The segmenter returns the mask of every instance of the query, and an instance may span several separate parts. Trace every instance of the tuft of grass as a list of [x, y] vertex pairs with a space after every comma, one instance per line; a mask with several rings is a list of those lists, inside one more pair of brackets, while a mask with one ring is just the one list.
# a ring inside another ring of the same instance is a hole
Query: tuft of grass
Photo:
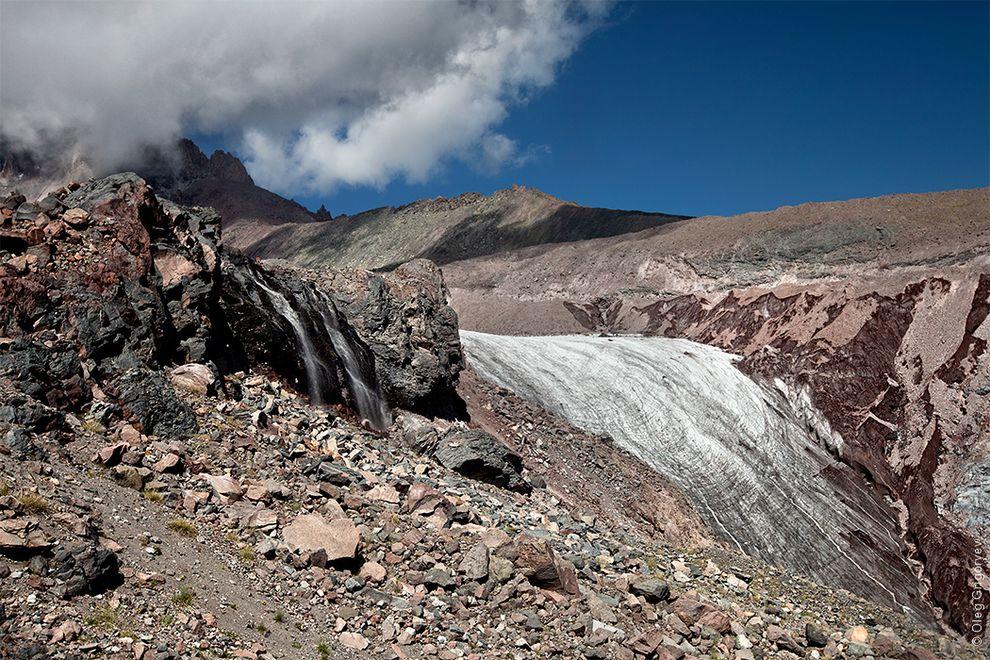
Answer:
[[190, 537], [195, 537], [198, 532], [196, 527], [190, 521], [180, 518], [175, 518], [167, 524], [167, 528], [183, 536]]
[[264, 635], [268, 630], [266, 626], [262, 623], [258, 623], [255, 627], [256, 630], [259, 634]]
[[194, 593], [187, 587], [184, 586], [176, 591], [172, 598], [172, 602], [176, 605], [183, 607], [187, 607], [191, 605], [195, 599]]
[[239, 560], [246, 565], [250, 565], [254, 564], [255, 560], [255, 552], [251, 546], [244, 546], [238, 551]]
[[30, 492], [23, 492], [17, 499], [18, 503], [29, 513], [34, 514], [39, 514], [47, 512], [50, 508], [49, 502], [36, 493]]
[[321, 641], [317, 646], [316, 650], [322, 660], [327, 660], [330, 656], [330, 651], [329, 647], [325, 641]]
[[143, 490], [143, 496], [148, 500], [155, 503], [161, 503], [163, 500], [162, 494], [157, 491], [153, 490]]
[[0, 497], [5, 497], [10, 494], [11, 490], [10, 484], [4, 481], [0, 484]]
[[117, 611], [108, 606], [96, 607], [91, 615], [84, 619], [85, 625], [92, 627], [101, 628], [107, 630], [117, 630], [119, 623], [119, 617]]
[[94, 419], [86, 419], [81, 424], [81, 428], [84, 430], [94, 434], [102, 434], [106, 432], [106, 428], [100, 423]]
[[274, 615], [274, 620], [276, 623], [280, 623], [284, 622], [285, 616], [283, 611], [281, 610], [276, 610], [275, 614]]

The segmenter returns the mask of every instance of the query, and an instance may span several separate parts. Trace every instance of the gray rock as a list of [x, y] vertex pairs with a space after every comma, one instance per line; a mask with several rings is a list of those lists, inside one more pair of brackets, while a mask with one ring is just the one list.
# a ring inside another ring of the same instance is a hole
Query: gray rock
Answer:
[[115, 553], [94, 543], [75, 542], [63, 546], [55, 552], [50, 563], [51, 576], [64, 582], [63, 597], [70, 598], [85, 594], [95, 595], [116, 587], [123, 580], [119, 570], [119, 561]]
[[805, 631], [805, 636], [809, 647], [823, 648], [829, 643], [829, 638], [825, 631], [824, 631], [810, 622], [806, 624]]
[[489, 571], [489, 551], [487, 547], [484, 543], [478, 543], [467, 551], [458, 567], [458, 571], [465, 575], [466, 579], [481, 581], [487, 579]]
[[670, 592], [669, 585], [664, 581], [654, 578], [645, 578], [636, 580], [630, 584], [630, 591], [635, 594], [642, 595], [648, 602], [655, 603], [664, 602], [668, 600], [670, 596]]
[[47, 452], [43, 449], [35, 444], [30, 433], [22, 427], [13, 427], [8, 431], [4, 437], [4, 445], [12, 456], [20, 460], [47, 460]]
[[436, 449], [432, 455], [442, 465], [467, 477], [512, 490], [528, 492], [531, 486], [521, 477], [522, 460], [495, 437], [482, 430], [472, 429], [470, 430], [455, 430], [447, 433], [439, 441]]

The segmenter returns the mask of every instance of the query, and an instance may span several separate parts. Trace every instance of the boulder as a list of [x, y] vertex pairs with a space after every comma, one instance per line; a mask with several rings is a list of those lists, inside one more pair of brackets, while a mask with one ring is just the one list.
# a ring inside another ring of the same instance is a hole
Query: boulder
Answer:
[[302, 555], [317, 553], [323, 553], [322, 562], [345, 559], [352, 559], [356, 556], [360, 538], [359, 532], [349, 519], [340, 518], [327, 521], [321, 514], [304, 514], [298, 516], [283, 529], [283, 537], [290, 551]]
[[805, 625], [805, 636], [809, 647], [816, 648], [824, 648], [829, 642], [829, 635], [823, 630], [810, 622]]
[[512, 490], [526, 492], [530, 490], [528, 483], [521, 476], [522, 458], [513, 452], [494, 436], [482, 430], [472, 429], [470, 430], [454, 430], [444, 435], [439, 441], [432, 455], [442, 465], [467, 477]]
[[117, 465], [112, 471], [113, 478], [124, 485], [135, 490], [143, 490], [145, 483], [150, 479], [151, 471], [147, 468], [139, 467], [135, 467], [131, 465]]
[[106, 467], [111, 468], [119, 464], [124, 454], [130, 447], [129, 443], [123, 442], [110, 445], [104, 447], [99, 450], [94, 457], [94, 462], [100, 463]]
[[124, 373], [113, 384], [123, 407], [141, 426], [142, 432], [177, 440], [185, 439], [197, 431], [196, 420], [191, 407], [176, 396], [175, 391], [160, 372], [141, 369], [133, 369]]
[[22, 460], [47, 460], [47, 452], [33, 441], [33, 437], [31, 433], [22, 427], [13, 427], [5, 434], [3, 444], [4, 448], [15, 458]]
[[238, 481], [229, 475], [217, 475], [205, 474], [201, 476], [212, 488], [215, 493], [222, 498], [235, 499], [239, 498], [241, 494], [241, 487]]
[[664, 602], [668, 600], [670, 595], [669, 585], [664, 581], [654, 578], [642, 578], [633, 581], [629, 586], [629, 590], [633, 593], [643, 596], [647, 602], [654, 603]]
[[168, 453], [153, 465], [153, 469], [157, 472], [167, 474], [177, 474], [181, 472], [183, 468], [182, 460], [176, 453]]
[[479, 542], [470, 548], [464, 555], [458, 567], [458, 571], [470, 580], [482, 581], [487, 579], [489, 570], [489, 550], [485, 544]]
[[63, 212], [62, 219], [64, 223], [75, 229], [79, 229], [84, 228], [88, 225], [90, 217], [90, 213], [84, 209], [80, 208], [73, 208]]
[[640, 655], [649, 657], [655, 652], [660, 645], [664, 637], [663, 631], [654, 629], [642, 632], [628, 641], [626, 645], [631, 651]]
[[558, 555], [546, 540], [536, 538], [523, 533], [518, 535], [511, 545], [503, 549], [509, 556], [515, 567], [529, 582], [535, 586], [568, 595], [576, 595], [580, 592], [574, 566]]
[[11, 519], [0, 520], [0, 553], [16, 557], [28, 554], [33, 554], [43, 551], [49, 547], [50, 541], [46, 535], [40, 528], [39, 521], [31, 517], [20, 517]]
[[207, 395], [213, 391], [216, 382], [216, 378], [212, 370], [205, 364], [191, 363], [178, 366], [170, 372], [170, 378], [172, 385], [177, 389], [200, 395]]
[[108, 549], [91, 542], [72, 542], [61, 547], [54, 554], [50, 563], [51, 576], [64, 582], [63, 597], [68, 598], [86, 594], [94, 595], [116, 587], [122, 580], [119, 568], [119, 561], [115, 553]]

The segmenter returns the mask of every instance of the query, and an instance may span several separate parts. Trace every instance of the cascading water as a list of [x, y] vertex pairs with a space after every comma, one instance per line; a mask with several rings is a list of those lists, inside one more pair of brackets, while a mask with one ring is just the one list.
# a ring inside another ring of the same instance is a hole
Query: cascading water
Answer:
[[[310, 311], [308, 316], [313, 320], [318, 315], [330, 345], [341, 360], [357, 412], [373, 426], [380, 429], [386, 428], [391, 422], [391, 413], [375, 382], [374, 375], [366, 375], [353, 343], [341, 329], [335, 304], [327, 295], [317, 289], [312, 295], [307, 288], [306, 303]], [[249, 271], [254, 282], [266, 295], [274, 308], [291, 326], [301, 352], [307, 378], [308, 391], [312, 404], [321, 406], [324, 402], [323, 394], [326, 384], [325, 374], [331, 370], [319, 356], [305, 322], [286, 296], [270, 287], [254, 271]]]
[[254, 277], [255, 283], [268, 295], [269, 299], [278, 312], [288, 321], [293, 330], [302, 352], [302, 356], [307, 375], [308, 387], [311, 403], [320, 406], [323, 402], [323, 378], [321, 369], [325, 369], [326, 365], [318, 358], [312, 342], [299, 315], [293, 308], [286, 297], [263, 283], [259, 277]]
[[349, 340], [340, 329], [335, 305], [324, 292], [318, 292], [324, 303], [319, 309], [323, 324], [335, 350], [342, 360], [354, 400], [360, 414], [376, 428], [386, 428], [391, 422], [391, 414], [378, 389], [365, 374], [361, 364]]

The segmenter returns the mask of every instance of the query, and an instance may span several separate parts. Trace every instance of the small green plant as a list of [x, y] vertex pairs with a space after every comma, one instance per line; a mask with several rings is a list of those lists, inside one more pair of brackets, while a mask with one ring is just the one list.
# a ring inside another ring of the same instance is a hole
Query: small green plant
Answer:
[[266, 626], [262, 623], [258, 623], [255, 627], [258, 633], [264, 635], [267, 631], [268, 630]]
[[183, 607], [187, 607], [191, 605], [195, 599], [194, 593], [187, 587], [184, 586], [176, 591], [172, 598], [172, 602], [176, 605]]
[[155, 503], [162, 503], [163, 499], [162, 495], [158, 491], [152, 490], [143, 490], [143, 496], [148, 500]]
[[180, 518], [175, 518], [167, 524], [168, 529], [187, 537], [194, 537], [198, 534], [197, 529], [190, 521]]
[[23, 492], [17, 499], [20, 505], [29, 513], [36, 514], [40, 514], [48, 511], [50, 507], [49, 503], [42, 497], [36, 493], [30, 492]]
[[94, 434], [101, 434], [105, 433], [106, 429], [103, 425], [94, 419], [87, 419], [82, 422], [81, 426], [84, 430]]
[[274, 621], [277, 623], [283, 623], [285, 618], [284, 612], [281, 610], [277, 610], [274, 615]]
[[9, 484], [5, 481], [0, 484], [0, 497], [4, 497], [10, 494], [11, 488]]
[[114, 630], [118, 627], [119, 621], [119, 617], [117, 611], [108, 606], [96, 607], [91, 614], [83, 621], [87, 626], [100, 628], [108, 630]]
[[330, 656], [330, 650], [328, 646], [325, 641], [321, 641], [317, 646], [316, 650], [322, 660], [327, 660]]
[[251, 546], [244, 546], [239, 550], [238, 555], [241, 562], [247, 565], [252, 565], [255, 561], [255, 552]]
[[291, 644], [292, 648], [296, 649], [300, 649], [302, 648], [301, 643], [296, 640], [293, 640]]

